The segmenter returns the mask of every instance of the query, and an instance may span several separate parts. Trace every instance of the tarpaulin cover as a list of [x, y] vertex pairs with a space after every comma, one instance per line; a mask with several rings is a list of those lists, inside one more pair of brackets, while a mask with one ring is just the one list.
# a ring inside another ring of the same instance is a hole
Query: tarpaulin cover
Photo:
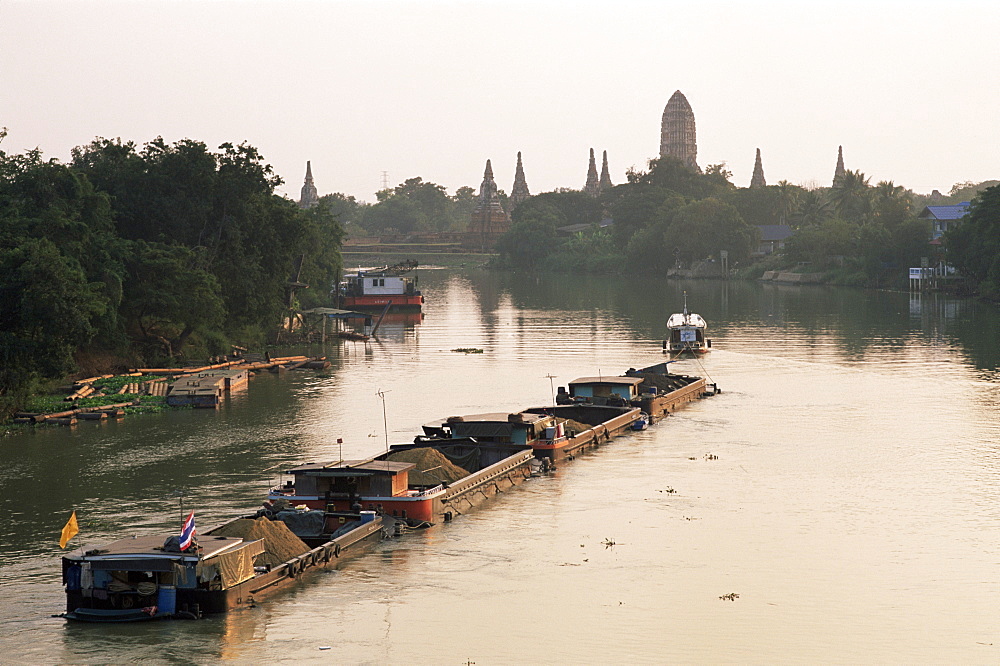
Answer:
[[301, 537], [318, 536], [322, 534], [325, 526], [325, 516], [323, 511], [316, 510], [310, 511], [299, 511], [292, 510], [288, 511], [281, 511], [276, 514], [277, 519], [285, 523], [290, 530], [297, 536]]
[[256, 540], [238, 548], [206, 559], [199, 564], [198, 576], [200, 581], [207, 582], [214, 578], [217, 573], [225, 590], [254, 577], [254, 559], [265, 552], [263, 540]]
[[503, 437], [510, 437], [513, 431], [513, 427], [510, 423], [496, 422], [479, 422], [470, 421], [451, 424], [454, 432], [461, 432], [461, 436], [470, 437], [494, 438]]

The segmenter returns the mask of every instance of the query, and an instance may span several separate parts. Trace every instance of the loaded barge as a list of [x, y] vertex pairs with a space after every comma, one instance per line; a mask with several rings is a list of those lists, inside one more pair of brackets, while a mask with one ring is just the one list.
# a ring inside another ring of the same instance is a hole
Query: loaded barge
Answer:
[[332, 515], [342, 511], [369, 510], [399, 520], [410, 526], [425, 526], [450, 520], [499, 492], [519, 484], [531, 474], [531, 463], [534, 457], [531, 447], [513, 442], [478, 440], [471, 437], [417, 436], [412, 444], [392, 445], [389, 452], [367, 459], [303, 464], [285, 471], [294, 478], [269, 492], [270, 501], [284, 500]]
[[310, 570], [333, 567], [390, 531], [392, 520], [369, 512], [325, 518], [317, 531], [302, 511], [265, 512], [231, 521], [207, 531], [189, 549], [181, 551], [177, 536], [158, 535], [123, 539], [94, 549], [79, 549], [62, 557], [62, 576], [67, 598], [65, 619], [89, 622], [124, 622], [175, 618], [194, 619], [251, 605], [294, 583]]
[[366, 459], [304, 464], [285, 470], [293, 478], [270, 490], [263, 511], [210, 529], [192, 548], [182, 552], [176, 536], [133, 537], [90, 550], [82, 548], [62, 557], [63, 577], [67, 598], [66, 619], [93, 622], [121, 622], [167, 618], [195, 618], [249, 606], [294, 583], [308, 570], [331, 567], [398, 529], [401, 523], [416, 528], [450, 520], [524, 480], [628, 431], [665, 417], [685, 403], [722, 392], [702, 378], [670, 373], [666, 362], [638, 370], [629, 369], [623, 377], [584, 377], [569, 383], [569, 391], [560, 386], [555, 405], [516, 412], [455, 416], [428, 424], [412, 443], [390, 446], [388, 452]]
[[647, 415], [652, 424], [667, 416], [684, 404], [705, 397], [722, 392], [715, 383], [709, 383], [705, 378], [670, 373], [668, 361], [637, 370], [631, 367], [623, 377], [583, 377], [569, 383], [568, 390], [560, 386], [556, 399], [559, 404], [587, 405], [632, 406]]

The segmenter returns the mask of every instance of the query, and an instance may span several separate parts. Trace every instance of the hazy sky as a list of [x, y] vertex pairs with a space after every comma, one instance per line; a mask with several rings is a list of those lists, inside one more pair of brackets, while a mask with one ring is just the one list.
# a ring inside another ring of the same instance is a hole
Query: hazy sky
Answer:
[[144, 143], [160, 135], [169, 142], [189, 137], [209, 144], [246, 141], [257, 147], [286, 183], [281, 190], [297, 200], [308, 159], [320, 194], [340, 191], [371, 202], [387, 171], [390, 186], [417, 175], [446, 187], [478, 186], [489, 157], [500, 188], [510, 191], [519, 149], [532, 193], [584, 186], [590, 148], [608, 151], [612, 180], [619, 184], [630, 166], [641, 168], [658, 153], [661, 113], [672, 92], [680, 88], [695, 111], [700, 165], [726, 162], [737, 185], [747, 187], [759, 146], [767, 181], [829, 186], [841, 143], [847, 167], [925, 193], [964, 181], [1000, 178], [1000, 2], [770, 2], [580, 2], [456, 2], [135, 1], [129, 2], [0, 0], [0, 124], [10, 131], [1, 148], [11, 154], [38, 147], [46, 156], [68, 161], [70, 149], [100, 136]]

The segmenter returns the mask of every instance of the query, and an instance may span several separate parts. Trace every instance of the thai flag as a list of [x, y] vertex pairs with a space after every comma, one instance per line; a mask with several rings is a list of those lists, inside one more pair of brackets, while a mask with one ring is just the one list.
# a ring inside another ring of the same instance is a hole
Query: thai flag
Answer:
[[183, 551], [188, 549], [192, 544], [196, 531], [194, 512], [192, 511], [185, 521], [180, 537], [180, 549]]

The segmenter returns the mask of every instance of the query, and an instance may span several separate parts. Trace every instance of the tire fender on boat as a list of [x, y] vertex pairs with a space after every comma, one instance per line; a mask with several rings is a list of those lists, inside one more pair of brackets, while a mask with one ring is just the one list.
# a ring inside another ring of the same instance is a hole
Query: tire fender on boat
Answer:
[[335, 557], [339, 558], [341, 553], [341, 546], [339, 543], [334, 545], [334, 553]]

